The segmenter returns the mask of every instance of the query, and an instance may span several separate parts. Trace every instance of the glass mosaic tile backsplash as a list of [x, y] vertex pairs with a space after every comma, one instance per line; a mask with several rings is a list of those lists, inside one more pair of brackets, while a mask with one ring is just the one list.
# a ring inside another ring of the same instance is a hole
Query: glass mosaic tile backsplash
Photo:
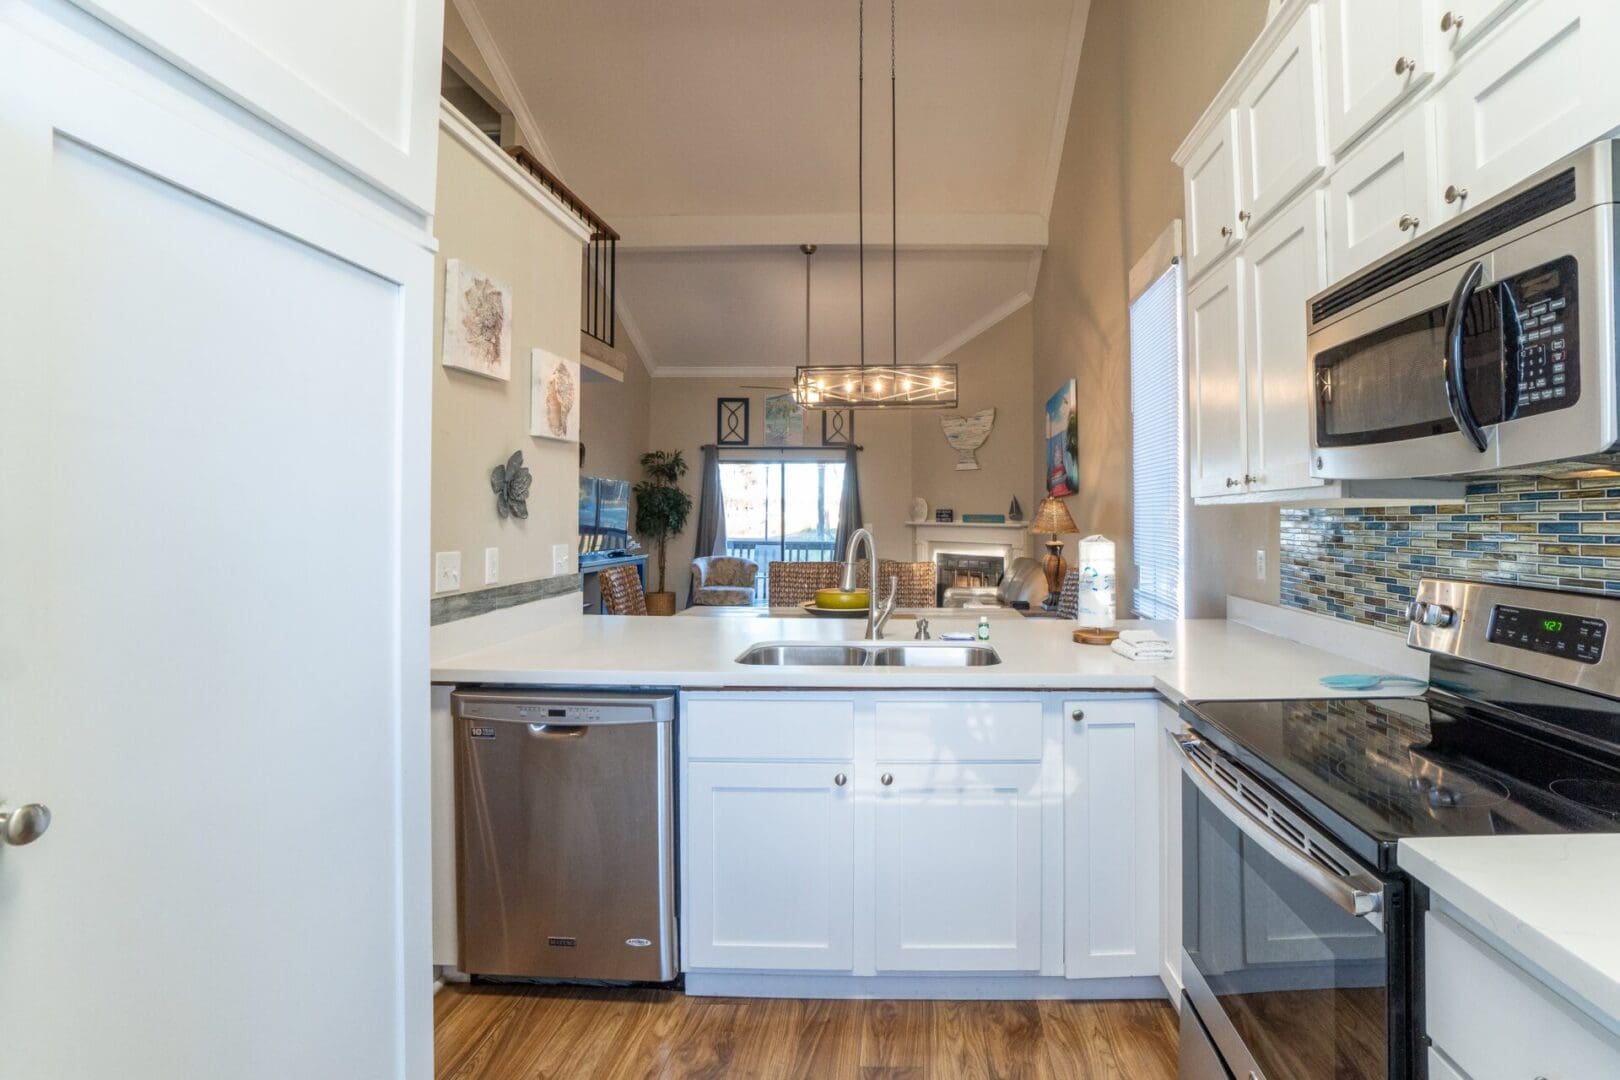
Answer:
[[1282, 605], [1405, 633], [1404, 609], [1423, 576], [1620, 593], [1620, 476], [1573, 479], [1524, 477], [1470, 483], [1463, 503], [1405, 507], [1283, 508], [1280, 513], [1280, 584]]

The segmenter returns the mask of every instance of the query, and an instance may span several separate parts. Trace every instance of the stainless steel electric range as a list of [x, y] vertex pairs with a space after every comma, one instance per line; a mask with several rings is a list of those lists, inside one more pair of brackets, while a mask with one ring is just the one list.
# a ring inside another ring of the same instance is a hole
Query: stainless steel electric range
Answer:
[[1430, 688], [1419, 697], [1186, 703], [1183, 715], [1183, 981], [1181, 1076], [1186, 1080], [1408, 1080], [1425, 1072], [1418, 1046], [1422, 1025], [1421, 915], [1427, 892], [1396, 869], [1396, 845], [1404, 837], [1620, 831], [1620, 642], [1609, 648], [1607, 638], [1620, 632], [1620, 598], [1425, 579], [1408, 609], [1408, 646], [1430, 653]]

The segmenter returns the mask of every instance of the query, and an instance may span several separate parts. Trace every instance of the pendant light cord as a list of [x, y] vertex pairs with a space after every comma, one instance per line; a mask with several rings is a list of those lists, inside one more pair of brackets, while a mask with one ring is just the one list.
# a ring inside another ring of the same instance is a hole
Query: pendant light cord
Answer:
[[896, 46], [896, 0], [891, 0], [891, 202], [892, 206], [891, 235], [892, 246], [891, 269], [892, 364], [899, 365], [900, 359], [898, 348], [898, 296], [897, 275], [898, 253], [897, 229], [898, 213], [897, 186], [897, 147]]
[[864, 0], [859, 0], [858, 11], [858, 254], [860, 367], [865, 367], [864, 335], [865, 327], [864, 294]]

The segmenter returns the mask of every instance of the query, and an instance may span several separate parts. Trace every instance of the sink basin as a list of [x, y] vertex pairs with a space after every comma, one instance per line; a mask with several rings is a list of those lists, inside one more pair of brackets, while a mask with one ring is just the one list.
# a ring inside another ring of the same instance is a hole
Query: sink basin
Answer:
[[736, 659], [738, 663], [753, 665], [784, 666], [831, 666], [854, 667], [876, 666], [927, 667], [975, 667], [999, 664], [1002, 660], [992, 647], [985, 645], [946, 643], [934, 644], [887, 644], [882, 642], [838, 643], [799, 642], [795, 643], [762, 643], [751, 647]]

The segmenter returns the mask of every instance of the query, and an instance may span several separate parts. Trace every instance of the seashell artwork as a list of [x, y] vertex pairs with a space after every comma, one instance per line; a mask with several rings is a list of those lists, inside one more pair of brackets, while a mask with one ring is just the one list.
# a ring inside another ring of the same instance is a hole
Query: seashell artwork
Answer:
[[531, 352], [531, 436], [570, 441], [579, 440], [579, 423], [580, 369], [577, 361], [537, 348]]
[[510, 380], [511, 353], [512, 293], [507, 285], [460, 260], [448, 259], [446, 265], [444, 316], [441, 361], [444, 366], [503, 381]]
[[987, 439], [994, 423], [995, 409], [984, 409], [970, 416], [941, 417], [940, 421], [947, 443], [959, 453], [955, 471], [972, 471], [981, 468], [974, 453]]

